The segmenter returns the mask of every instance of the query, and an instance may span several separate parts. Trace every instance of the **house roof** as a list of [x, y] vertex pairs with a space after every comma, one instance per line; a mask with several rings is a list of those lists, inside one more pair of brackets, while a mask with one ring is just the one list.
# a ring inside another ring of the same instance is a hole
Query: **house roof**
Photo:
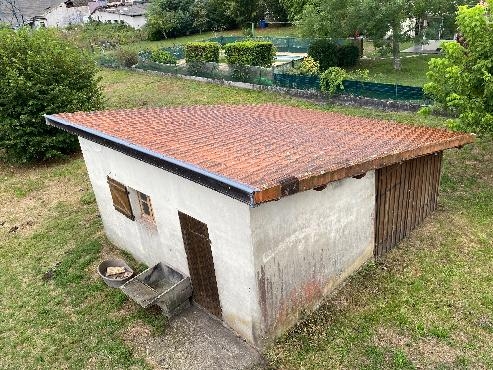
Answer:
[[[0, 1], [0, 21], [12, 24], [12, 26], [20, 26], [30, 22], [35, 17], [44, 15], [49, 9], [54, 8], [67, 1], [68, 0], [15, 0], [15, 12], [18, 16], [17, 18], [14, 16], [12, 8], [7, 2]], [[90, 0], [72, 0], [73, 6], [79, 7], [82, 6], [86, 6]]]
[[98, 12], [106, 12], [108, 13], [124, 15], [132, 17], [139, 16], [144, 16], [150, 3], [136, 3], [132, 4], [127, 4], [114, 6], [108, 7], [110, 6], [98, 8]]
[[153, 108], [56, 114], [46, 117], [47, 123], [110, 147], [248, 203], [252, 206], [298, 192], [319, 187], [331, 182], [420, 156], [463, 145], [474, 141], [473, 135], [426, 127], [412, 126], [392, 122], [271, 104], [260, 105], [220, 106], [197, 106], [166, 108]]

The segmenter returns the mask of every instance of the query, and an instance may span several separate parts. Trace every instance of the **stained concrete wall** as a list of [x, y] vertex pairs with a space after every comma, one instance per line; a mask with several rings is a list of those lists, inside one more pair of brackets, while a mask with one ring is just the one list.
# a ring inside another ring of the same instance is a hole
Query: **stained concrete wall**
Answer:
[[322, 298], [332, 290], [344, 279], [372, 257], [374, 244], [375, 172], [370, 172], [360, 179], [351, 178], [329, 184], [323, 191], [306, 191], [252, 209], [250, 219], [254, 249], [254, 257], [259, 297], [259, 317], [255, 319], [256, 323], [254, 333], [257, 345], [261, 346], [294, 324], [303, 310], [312, 310], [321, 302]]
[[[95, 143], [80, 138], [80, 143], [101, 216], [107, 236], [115, 245], [129, 252], [139, 260], [150, 266], [162, 261], [189, 276], [188, 265], [183, 243], [178, 215], [179, 210], [207, 224], [209, 231], [220, 300], [224, 321], [244, 338], [253, 344], [252, 318], [257, 317], [258, 305], [257, 301], [250, 228], [250, 209], [247, 205], [200, 185]], [[134, 222], [114, 209], [107, 181], [107, 176], [150, 196], [157, 225], [151, 225], [138, 215], [139, 208], [131, 194], [131, 200], [136, 217]]]

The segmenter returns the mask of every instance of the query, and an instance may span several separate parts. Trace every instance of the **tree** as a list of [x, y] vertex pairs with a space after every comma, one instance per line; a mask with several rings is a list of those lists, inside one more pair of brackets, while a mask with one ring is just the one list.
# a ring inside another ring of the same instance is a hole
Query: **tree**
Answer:
[[413, 1], [403, 0], [315, 0], [305, 6], [301, 18], [301, 31], [305, 36], [328, 37], [347, 37], [360, 32], [373, 39], [377, 47], [388, 43], [393, 55], [395, 68], [400, 70], [400, 43], [404, 40], [414, 36], [414, 27], [404, 26], [408, 24], [412, 25], [412, 20], [421, 19], [427, 14], [439, 13], [446, 9], [452, 11], [450, 7], [444, 7], [445, 0], [417, 0]]
[[269, 16], [269, 20], [272, 21], [284, 22], [288, 20], [288, 14], [286, 8], [281, 0], [261, 0], [259, 6], [260, 4], [260, 9], [264, 16]]
[[454, 123], [454, 128], [481, 133], [493, 133], [493, 37], [493, 18], [489, 1], [472, 7], [466, 6], [460, 6], [457, 15], [456, 21], [460, 37], [459, 42], [447, 42], [443, 44], [444, 58], [433, 58], [429, 63], [429, 71], [427, 75], [430, 81], [424, 87], [426, 92], [435, 99], [436, 104], [459, 115], [459, 121]]
[[239, 26], [244, 27], [249, 23], [255, 23], [261, 18], [260, 13], [260, 0], [231, 0], [227, 3], [228, 7], [228, 14], [234, 18]]
[[91, 56], [60, 37], [56, 31], [47, 29], [33, 30], [23, 28], [17, 31], [6, 29], [0, 31], [0, 149], [9, 161], [25, 162], [47, 160], [71, 153], [78, 149], [77, 138], [60, 130], [46, 125], [43, 115], [64, 112], [84, 111], [98, 109], [102, 106], [102, 93], [98, 85], [97, 68]]
[[227, 29], [233, 29], [236, 25], [236, 21], [229, 13], [229, 5], [228, 0], [196, 0], [190, 10], [192, 15], [194, 28], [201, 32], [207, 30], [219, 31]]
[[280, 0], [280, 2], [283, 6], [290, 20], [293, 21], [297, 20], [302, 13], [305, 6], [310, 1], [306, 0]]
[[193, 32], [193, 21], [191, 13], [192, 4], [194, 3], [194, 0], [153, 0], [150, 5], [147, 11], [147, 26], [150, 39], [155, 40], [171, 37], [176, 37]]

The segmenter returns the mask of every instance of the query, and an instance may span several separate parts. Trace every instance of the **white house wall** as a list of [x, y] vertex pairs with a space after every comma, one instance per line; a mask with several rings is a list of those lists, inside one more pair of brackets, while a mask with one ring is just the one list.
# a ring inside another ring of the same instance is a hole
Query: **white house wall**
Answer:
[[138, 16], [130, 16], [121, 14], [102, 11], [97, 10], [91, 15], [91, 19], [95, 21], [104, 22], [119, 23], [123, 22], [128, 25], [135, 29], [141, 29], [146, 23], [146, 18], [144, 15]]
[[[101, 145], [79, 138], [87, 168], [107, 236], [117, 246], [129, 252], [139, 260], [151, 266], [161, 261], [188, 275], [189, 271], [178, 215], [179, 210], [207, 224], [209, 232], [219, 294], [224, 321], [244, 338], [253, 343], [252, 324], [252, 317], [257, 317], [257, 300], [250, 228], [250, 210], [249, 206], [205, 187]], [[114, 209], [110, 192], [107, 182], [107, 176], [150, 196], [155, 217], [156, 224], [154, 228], [137, 216], [134, 222]]]
[[46, 12], [43, 16], [46, 20], [45, 25], [47, 27], [65, 27], [72, 24], [80, 24], [86, 21], [89, 14], [89, 6], [71, 7], [67, 8], [63, 2], [62, 4]]
[[251, 223], [257, 284], [259, 293], [260, 317], [254, 330], [257, 344], [261, 344], [265, 338], [276, 336], [294, 324], [302, 311], [315, 309], [325, 295], [331, 291], [345, 278], [365, 263], [373, 255], [374, 239], [375, 178], [374, 172], [370, 172], [360, 179], [349, 178], [329, 184], [323, 191], [310, 190], [289, 196], [278, 201], [264, 204], [251, 210]]

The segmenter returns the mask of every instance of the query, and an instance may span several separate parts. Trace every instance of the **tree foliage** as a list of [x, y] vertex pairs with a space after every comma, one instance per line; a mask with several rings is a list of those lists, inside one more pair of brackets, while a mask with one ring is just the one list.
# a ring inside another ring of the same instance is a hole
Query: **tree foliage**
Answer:
[[192, 28], [193, 24], [191, 9], [194, 0], [153, 0], [150, 5], [147, 11], [147, 27], [150, 39], [159, 39], [180, 36], [189, 33]]
[[460, 36], [460, 42], [448, 42], [443, 44], [444, 58], [436, 58], [431, 60], [429, 64], [429, 71], [427, 75], [431, 82], [425, 85], [425, 91], [433, 97], [438, 105], [459, 114], [460, 121], [454, 123], [455, 128], [480, 133], [493, 132], [493, 19], [489, 3], [485, 1], [484, 5], [477, 5], [473, 7], [463, 6], [459, 7], [456, 20]]
[[404, 40], [414, 37], [418, 38], [422, 37], [421, 29], [415, 26], [421, 24], [423, 20], [432, 17], [442, 17], [447, 14], [453, 14], [455, 9], [450, 0], [320, 0], [314, 0], [304, 7], [300, 20], [301, 31], [304, 36], [311, 37], [348, 37], [357, 34], [363, 34], [376, 42], [376, 46], [385, 47], [392, 51], [394, 59], [394, 67], [400, 69], [400, 43]]
[[0, 146], [8, 160], [22, 162], [46, 160], [74, 152], [78, 149], [77, 138], [60, 130], [46, 125], [43, 115], [64, 112], [82, 111], [98, 109], [102, 106], [102, 95], [96, 75], [97, 69], [93, 60], [88, 54], [59, 37], [56, 31], [47, 29], [36, 30], [22, 29], [17, 31], [2, 29], [0, 35]]

